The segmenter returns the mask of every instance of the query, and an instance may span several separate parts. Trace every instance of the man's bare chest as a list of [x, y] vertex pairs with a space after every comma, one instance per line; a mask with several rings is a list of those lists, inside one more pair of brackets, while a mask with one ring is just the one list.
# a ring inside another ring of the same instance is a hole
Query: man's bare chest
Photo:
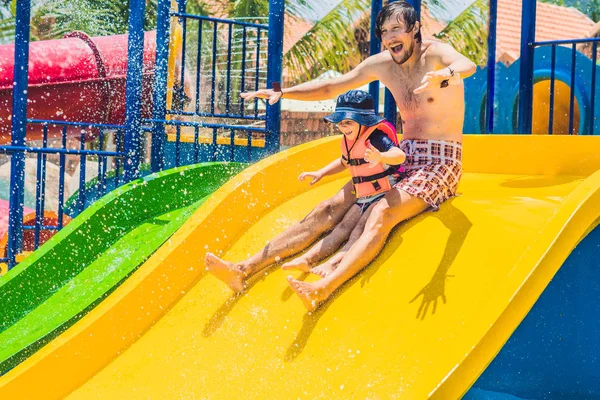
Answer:
[[402, 74], [396, 73], [392, 75], [389, 84], [386, 85], [392, 93], [400, 110], [410, 111], [408, 112], [414, 111], [421, 106], [423, 101], [427, 101], [426, 97], [431, 97], [429, 92], [427, 95], [421, 94], [415, 94], [414, 90], [421, 86], [423, 78], [426, 75], [424, 70], [413, 71], [413, 74]]

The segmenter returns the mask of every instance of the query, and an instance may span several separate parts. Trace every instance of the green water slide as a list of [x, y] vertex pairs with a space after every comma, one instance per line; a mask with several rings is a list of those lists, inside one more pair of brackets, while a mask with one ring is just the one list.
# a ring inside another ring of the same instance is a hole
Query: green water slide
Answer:
[[5, 373], [69, 327], [99, 303], [132, 273], [182, 225], [214, 191], [246, 165], [238, 163], [204, 163], [174, 169], [147, 176], [116, 189], [93, 204], [42, 246], [0, 279], [0, 375]]

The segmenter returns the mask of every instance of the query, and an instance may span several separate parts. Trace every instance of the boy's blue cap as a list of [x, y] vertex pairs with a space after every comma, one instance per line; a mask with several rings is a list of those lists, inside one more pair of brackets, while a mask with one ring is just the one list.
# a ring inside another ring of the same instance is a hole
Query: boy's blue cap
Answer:
[[336, 103], [336, 108], [334, 113], [323, 118], [327, 121], [336, 124], [345, 119], [354, 121], [361, 125], [368, 126], [368, 127], [376, 125], [386, 119], [375, 114], [373, 97], [367, 92], [360, 90], [351, 90], [339, 96]]

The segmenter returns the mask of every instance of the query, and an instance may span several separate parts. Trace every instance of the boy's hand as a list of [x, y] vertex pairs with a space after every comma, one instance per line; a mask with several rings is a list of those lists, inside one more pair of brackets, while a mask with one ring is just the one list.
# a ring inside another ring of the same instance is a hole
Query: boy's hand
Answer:
[[276, 103], [280, 100], [283, 95], [282, 91], [277, 91], [273, 89], [262, 89], [252, 92], [246, 92], [239, 94], [243, 99], [247, 101], [257, 98], [268, 99], [268, 104], [272, 105]]
[[382, 156], [380, 151], [375, 148], [369, 143], [367, 148], [365, 151], [365, 157], [364, 155], [365, 160], [369, 162], [370, 163], [372, 167], [382, 162]]
[[312, 179], [313, 180], [310, 182], [310, 186], [316, 183], [322, 178], [322, 174], [318, 172], [304, 172], [299, 175], [299, 181], [303, 181], [307, 178], [311, 177]]

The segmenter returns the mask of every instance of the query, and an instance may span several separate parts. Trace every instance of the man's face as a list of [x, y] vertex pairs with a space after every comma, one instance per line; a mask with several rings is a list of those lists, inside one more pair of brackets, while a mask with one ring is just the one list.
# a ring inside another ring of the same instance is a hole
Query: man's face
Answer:
[[418, 21], [415, 25], [408, 33], [407, 31], [407, 27], [402, 15], [391, 15], [383, 24], [381, 31], [381, 40], [386, 49], [389, 51], [394, 61], [395, 62], [400, 65], [407, 61], [413, 54], [416, 41], [414, 37], [419, 28]]

